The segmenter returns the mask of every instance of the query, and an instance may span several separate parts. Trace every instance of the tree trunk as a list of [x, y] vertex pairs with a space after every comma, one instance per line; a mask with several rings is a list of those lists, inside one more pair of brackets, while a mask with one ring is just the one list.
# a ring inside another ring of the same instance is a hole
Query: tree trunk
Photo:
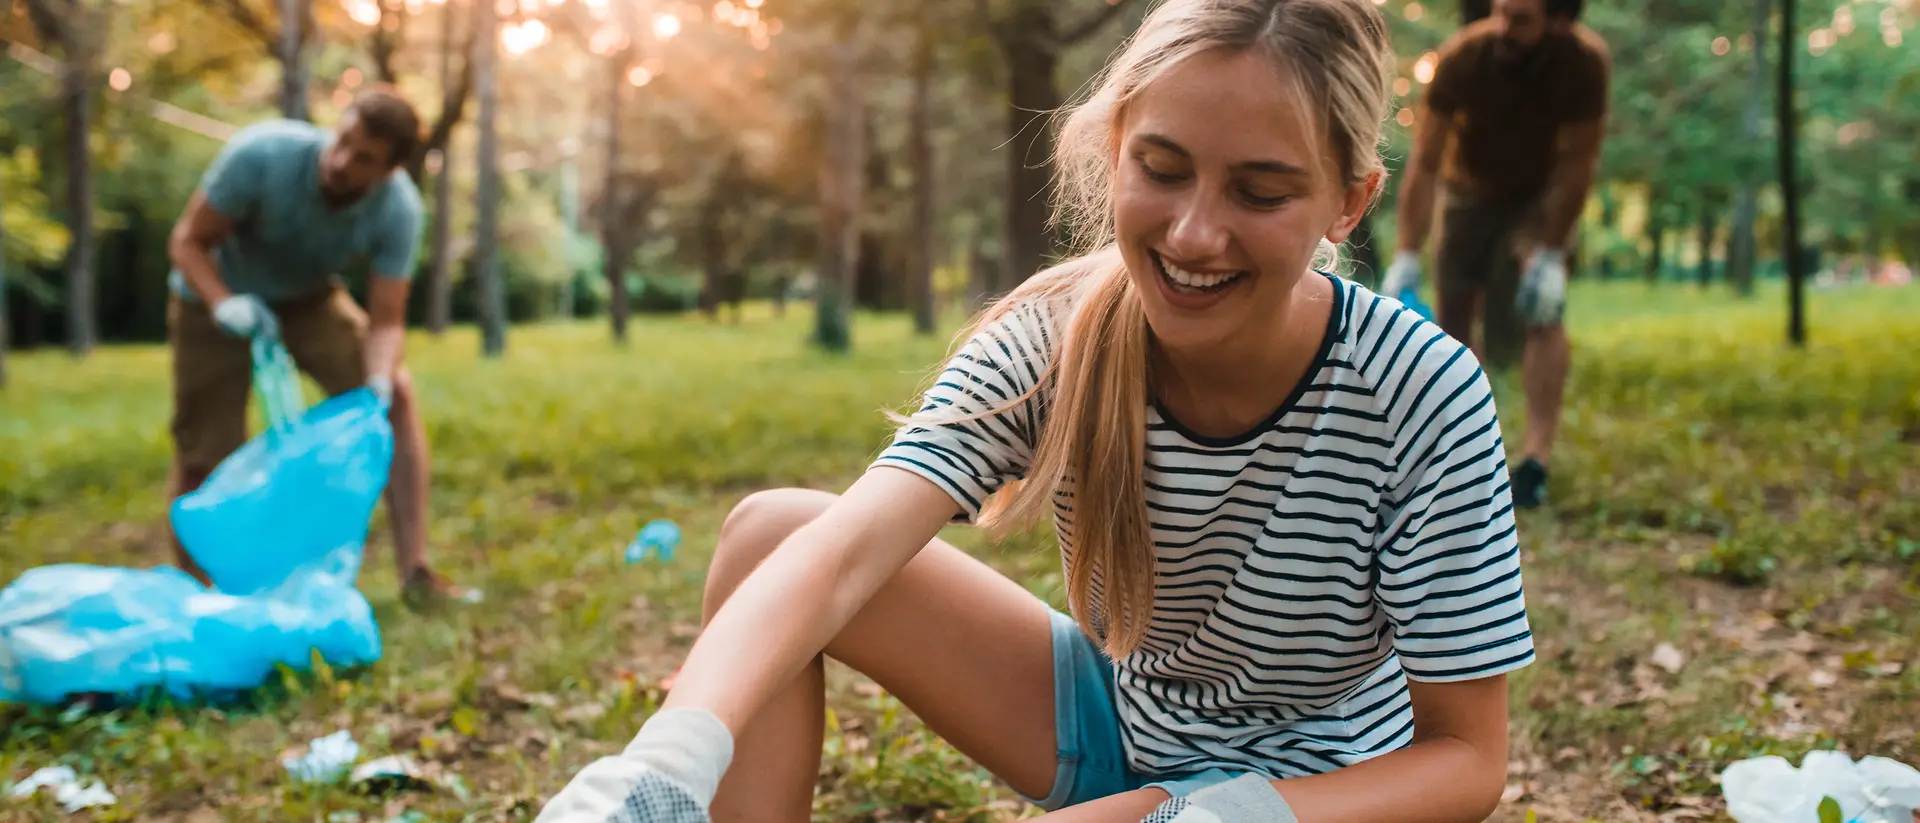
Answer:
[[[93, 199], [90, 148], [90, 50], [77, 42], [84, 35], [72, 34], [65, 44], [67, 54], [61, 77], [62, 102], [66, 112], [67, 206], [70, 235], [67, 263], [68, 348], [76, 356], [85, 357], [97, 341], [93, 260], [94, 232], [92, 219]], [[79, 21], [70, 16], [68, 26], [77, 26]]]
[[1666, 230], [1664, 226], [1655, 219], [1648, 227], [1651, 243], [1651, 252], [1646, 265], [1644, 277], [1649, 284], [1657, 283], [1661, 279], [1664, 260], [1664, 242]]
[[[451, 157], [451, 140], [438, 147], [441, 163], [434, 182], [435, 207], [431, 237], [431, 265], [428, 277], [427, 325], [431, 334], [438, 336], [444, 332], [451, 320], [452, 288], [450, 252], [453, 163]], [[454, 45], [452, 2], [442, 3], [441, 19], [440, 85], [444, 96], [451, 87]]]
[[495, 74], [496, 28], [499, 15], [494, 4], [482, 0], [476, 7], [477, 34], [474, 46], [479, 135], [475, 272], [479, 279], [484, 357], [498, 357], [504, 352], [507, 319], [504, 290], [500, 271], [497, 236], [500, 193], [497, 123], [498, 95]]
[[[1757, 215], [1758, 183], [1749, 176], [1740, 186], [1734, 209], [1732, 231], [1728, 241], [1727, 260], [1727, 277], [1739, 295], [1748, 297], [1753, 294], [1757, 253], [1754, 225]], [[1766, 91], [1766, 35], [1772, 0], [1753, 0], [1752, 41], [1752, 58], [1750, 63], [1748, 96], [1743, 117], [1743, 138], [1751, 145], [1757, 147]]]
[[1782, 19], [1780, 27], [1777, 100], [1779, 182], [1784, 203], [1783, 254], [1789, 286], [1789, 342], [1795, 346], [1804, 346], [1806, 338], [1804, 307], [1804, 277], [1805, 271], [1800, 234], [1800, 196], [1796, 168], [1796, 121], [1792, 59], [1796, 43], [1794, 32], [1794, 0], [1782, 0]]
[[922, 3], [918, 45], [914, 60], [910, 120], [910, 148], [914, 191], [910, 296], [916, 334], [929, 335], [935, 331], [936, 313], [933, 276], [936, 252], [934, 156], [931, 132], [931, 84], [934, 67], [933, 42], [931, 28]]
[[724, 288], [727, 275], [726, 240], [722, 227], [726, 192], [730, 182], [722, 174], [711, 185], [701, 206], [697, 233], [702, 273], [702, 286], [699, 298], [699, 307], [709, 320], [717, 321], [720, 306], [725, 297]]
[[1055, 248], [1054, 237], [1047, 227], [1053, 183], [1047, 161], [1051, 153], [1049, 115], [1062, 104], [1054, 78], [1058, 60], [1053, 13], [1040, 3], [1024, 2], [999, 40], [1007, 64], [1008, 98], [1007, 120], [1009, 184], [1006, 203], [1006, 252], [994, 293], [1003, 293], [1039, 271]]
[[282, 69], [282, 85], [279, 102], [282, 115], [288, 119], [310, 120], [307, 102], [307, 71], [303, 54], [304, 33], [303, 28], [307, 7], [307, 0], [280, 0], [280, 36], [278, 51]]
[[1699, 246], [1699, 259], [1696, 274], [1698, 285], [1703, 289], [1710, 284], [1712, 277], [1713, 246], [1717, 238], [1717, 221], [1714, 217], [1712, 206], [1703, 204], [1700, 217], [1698, 240]]
[[606, 178], [601, 197], [601, 214], [604, 258], [603, 265], [609, 288], [609, 314], [614, 342], [618, 345], [626, 344], [630, 305], [624, 274], [625, 250], [620, 217], [624, 209], [619, 208], [622, 105], [629, 52], [623, 48], [609, 58], [610, 69], [606, 127], [607, 141]]
[[[0, 389], [4, 389], [7, 383], [7, 371], [6, 367], [8, 351], [10, 343], [9, 332], [8, 283], [4, 221], [0, 219]], [[0, 214], [4, 214], [5, 190], [0, 188]]]
[[820, 165], [821, 229], [815, 342], [830, 351], [843, 352], [851, 347], [850, 315], [859, 251], [859, 212], [863, 184], [864, 124], [857, 71], [858, 45], [842, 37], [831, 55], [831, 93], [826, 125], [825, 145], [826, 161]]

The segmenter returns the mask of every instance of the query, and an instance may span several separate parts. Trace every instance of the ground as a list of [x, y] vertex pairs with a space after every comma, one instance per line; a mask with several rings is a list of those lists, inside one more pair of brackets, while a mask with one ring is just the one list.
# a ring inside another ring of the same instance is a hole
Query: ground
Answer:
[[[49, 801], [0, 801], [0, 819], [386, 821], [411, 809], [432, 820], [524, 820], [581, 765], [629, 739], [695, 634], [704, 568], [721, 518], [744, 493], [776, 484], [842, 488], [886, 440], [883, 408], [901, 408], [946, 349], [945, 337], [915, 338], [902, 317], [860, 317], [850, 357], [807, 350], [807, 311], [778, 320], [763, 308], [737, 328], [691, 319], [641, 319], [628, 346], [616, 349], [598, 324], [514, 329], [505, 359], [484, 362], [469, 331], [409, 342], [434, 446], [432, 549], [447, 571], [486, 590], [483, 606], [420, 616], [400, 607], [381, 515], [362, 582], [384, 631], [385, 659], [365, 671], [287, 673], [245, 705], [216, 708], [161, 706], [95, 713], [0, 705], [0, 784], [58, 762], [106, 781], [120, 805], [68, 817]], [[1549, 510], [1522, 517], [1524, 571], [1540, 661], [1514, 678], [1511, 783], [1496, 820], [1621, 821], [1724, 818], [1715, 775], [1743, 756], [1829, 747], [1920, 763], [1920, 323], [1920, 289], [1817, 292], [1810, 301], [1812, 343], [1802, 351], [1785, 347], [1784, 295], [1768, 289], [1748, 303], [1679, 286], [1580, 286], [1571, 298], [1576, 370]], [[144, 567], [164, 561], [162, 481], [167, 460], [167, 353], [157, 346], [105, 347], [81, 364], [56, 351], [16, 356], [0, 412], [0, 582], [40, 564], [71, 561]], [[834, 669], [834, 724], [815, 811], [818, 820], [1010, 820], [1030, 813], [999, 783], [919, 729], [905, 710], [853, 673]], [[370, 796], [291, 783], [281, 754], [342, 728], [361, 742], [364, 758], [406, 752], [451, 781], [439, 789]], [[1062, 601], [1059, 561], [1044, 533], [993, 544], [958, 526], [948, 536], [1055, 603]], [[626, 565], [621, 551], [642, 524], [663, 516], [680, 522], [687, 538], [674, 562]], [[1516, 444], [1523, 416], [1515, 384], [1499, 377], [1504, 424]]]

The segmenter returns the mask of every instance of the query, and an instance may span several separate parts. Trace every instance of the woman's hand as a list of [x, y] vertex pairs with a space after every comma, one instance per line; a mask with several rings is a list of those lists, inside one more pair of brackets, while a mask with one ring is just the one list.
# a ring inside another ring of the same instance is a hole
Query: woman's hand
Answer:
[[733, 736], [714, 714], [697, 709], [666, 709], [650, 717], [622, 754], [599, 759], [582, 770], [543, 809], [535, 823], [710, 823], [708, 812], [721, 778], [732, 759]]

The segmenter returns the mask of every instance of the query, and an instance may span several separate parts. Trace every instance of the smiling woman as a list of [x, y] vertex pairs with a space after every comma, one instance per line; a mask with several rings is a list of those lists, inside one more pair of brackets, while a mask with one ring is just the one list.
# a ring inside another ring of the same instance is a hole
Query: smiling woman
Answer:
[[[665, 703], [623, 754], [591, 764], [544, 810], [541, 821], [736, 821], [807, 821], [820, 768], [824, 653], [875, 679], [943, 737], [1064, 823], [1252, 823], [1256, 821], [1463, 823], [1484, 819], [1501, 795], [1506, 767], [1506, 674], [1533, 660], [1498, 421], [1487, 380], [1465, 347], [1396, 302], [1325, 272], [1383, 184], [1378, 146], [1395, 58], [1372, 0], [1165, 0], [1061, 125], [1057, 158], [1061, 212], [1082, 253], [1029, 279], [982, 314], [885, 451], [844, 495], [788, 489], [750, 495], [724, 525], [706, 586], [706, 625]], [[1055, 611], [936, 535], [958, 517], [1003, 533], [1049, 516], [1058, 527], [1070, 614]]]

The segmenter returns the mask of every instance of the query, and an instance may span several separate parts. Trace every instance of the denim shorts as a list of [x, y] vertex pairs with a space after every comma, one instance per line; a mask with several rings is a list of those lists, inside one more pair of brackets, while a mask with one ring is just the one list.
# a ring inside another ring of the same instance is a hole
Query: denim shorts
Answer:
[[1085, 636], [1070, 616], [1050, 609], [1054, 673], [1058, 766], [1051, 794], [1044, 798], [1024, 798], [1049, 812], [1117, 794], [1144, 788], [1158, 788], [1175, 797], [1185, 796], [1206, 787], [1228, 781], [1245, 773], [1215, 769], [1172, 775], [1147, 775], [1134, 771], [1127, 762], [1114, 695], [1113, 665], [1110, 659]]

